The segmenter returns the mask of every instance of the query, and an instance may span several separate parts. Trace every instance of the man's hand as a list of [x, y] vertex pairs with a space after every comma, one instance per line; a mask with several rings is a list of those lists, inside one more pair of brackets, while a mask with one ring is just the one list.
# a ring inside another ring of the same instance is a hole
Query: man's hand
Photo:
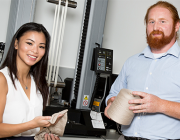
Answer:
[[111, 105], [114, 100], [116, 96], [112, 97], [107, 101], [107, 106], [104, 111], [104, 115], [108, 118], [110, 119], [110, 118], [107, 113], [107, 111]]
[[160, 112], [161, 100], [160, 98], [154, 95], [143, 92], [135, 91], [134, 90], [132, 94], [135, 95], [137, 95], [141, 97], [141, 99], [129, 100], [129, 104], [140, 104], [135, 106], [130, 106], [129, 109], [133, 111], [135, 113], [140, 113], [144, 112], [151, 113]]

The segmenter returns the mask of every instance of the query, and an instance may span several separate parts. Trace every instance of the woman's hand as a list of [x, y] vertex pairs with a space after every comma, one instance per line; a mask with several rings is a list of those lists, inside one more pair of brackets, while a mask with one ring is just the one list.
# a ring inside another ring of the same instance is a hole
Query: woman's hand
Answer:
[[56, 136], [55, 136], [52, 134], [45, 134], [45, 140], [60, 140], [60, 138]]
[[51, 116], [40, 116], [36, 117], [32, 120], [33, 124], [35, 127], [35, 128], [38, 127], [48, 127], [52, 124], [48, 121], [51, 119]]

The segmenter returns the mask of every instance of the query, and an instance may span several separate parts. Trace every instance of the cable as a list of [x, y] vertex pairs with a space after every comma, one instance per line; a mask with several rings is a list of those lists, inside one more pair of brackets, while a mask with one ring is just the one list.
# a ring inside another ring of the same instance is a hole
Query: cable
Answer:
[[[58, 74], [59, 79], [60, 77], [61, 82], [63, 82], [63, 81], [60, 75]], [[52, 71], [51, 78], [52, 78], [53, 74], [52, 76], [53, 72]], [[56, 75], [56, 72], [55, 73]]]
[[121, 135], [123, 135], [121, 131], [120, 130], [121, 126], [120, 128], [120, 124], [116, 123], [118, 133]]
[[63, 81], [59, 74], [58, 75], [58, 76], [61, 80], [63, 83]]
[[100, 77], [100, 73], [96, 73], [96, 79], [93, 92], [91, 98], [90, 105], [89, 103], [89, 108], [92, 108], [94, 100], [94, 98], [96, 94], [97, 90]]

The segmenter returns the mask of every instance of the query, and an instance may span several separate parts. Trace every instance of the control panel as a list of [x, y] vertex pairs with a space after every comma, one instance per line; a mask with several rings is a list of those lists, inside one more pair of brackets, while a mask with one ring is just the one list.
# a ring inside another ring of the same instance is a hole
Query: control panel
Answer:
[[92, 110], [97, 111], [99, 112], [101, 107], [102, 102], [105, 96], [106, 90], [107, 78], [104, 78], [100, 77], [101, 72], [102, 73], [111, 75], [112, 74], [113, 64], [113, 50], [108, 49], [100, 48], [100, 45], [97, 43], [95, 44], [99, 46], [96, 48], [94, 48], [93, 53], [91, 66], [91, 70], [96, 72], [97, 77], [96, 75], [96, 79], [95, 83], [94, 88], [91, 99], [89, 106]]
[[95, 48], [95, 69], [96, 73], [101, 73], [112, 74], [113, 62], [113, 50], [101, 48]]

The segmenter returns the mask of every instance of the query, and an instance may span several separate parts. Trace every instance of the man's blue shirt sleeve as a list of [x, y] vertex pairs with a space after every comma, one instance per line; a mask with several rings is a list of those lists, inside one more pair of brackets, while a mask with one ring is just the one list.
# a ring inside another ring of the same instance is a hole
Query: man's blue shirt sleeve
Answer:
[[111, 97], [116, 96], [117, 96], [120, 91], [122, 88], [126, 88], [127, 87], [127, 83], [126, 80], [127, 82], [126, 76], [127, 64], [127, 60], [125, 64], [124, 64], [120, 73], [113, 84], [112, 84], [109, 95], [106, 97], [106, 105], [107, 107], [107, 102]]

